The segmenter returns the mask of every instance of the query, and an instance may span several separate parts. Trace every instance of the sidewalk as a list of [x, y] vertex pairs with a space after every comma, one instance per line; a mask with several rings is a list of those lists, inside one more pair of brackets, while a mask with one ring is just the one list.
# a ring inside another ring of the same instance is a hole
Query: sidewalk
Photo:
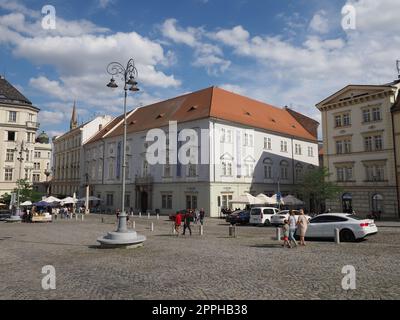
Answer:
[[400, 228], [400, 221], [375, 221], [376, 225], [379, 227], [383, 227], [396, 228]]

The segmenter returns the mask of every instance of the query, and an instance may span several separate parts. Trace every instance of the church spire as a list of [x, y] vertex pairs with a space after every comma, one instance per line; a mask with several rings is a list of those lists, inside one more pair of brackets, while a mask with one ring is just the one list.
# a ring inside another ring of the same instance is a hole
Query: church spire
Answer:
[[78, 127], [77, 115], [76, 108], [76, 101], [74, 101], [73, 109], [70, 123], [70, 130], [72, 130]]

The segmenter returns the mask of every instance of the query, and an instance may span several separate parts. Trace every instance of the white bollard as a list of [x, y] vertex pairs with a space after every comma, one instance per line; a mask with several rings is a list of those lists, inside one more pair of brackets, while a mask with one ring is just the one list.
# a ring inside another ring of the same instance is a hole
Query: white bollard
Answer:
[[151, 232], [154, 232], [154, 224], [152, 221], [151, 226]]
[[204, 235], [204, 229], [203, 225], [200, 225], [199, 228], [199, 235], [202, 236]]
[[336, 244], [340, 244], [340, 231], [337, 227], [335, 230], [335, 242]]
[[177, 234], [175, 227], [174, 223], [173, 225], [172, 223], [172, 234], [175, 235]]
[[81, 217], [81, 221], [84, 221], [84, 214], [82, 214]]
[[77, 222], [78, 218], [78, 214], [75, 214], [75, 219]]
[[150, 212], [148, 212], [148, 219], [150, 219]]
[[157, 220], [160, 220], [160, 216], [161, 215], [157, 214]]
[[137, 228], [136, 227], [136, 222], [134, 221], [133, 220], [132, 225], [133, 229]]
[[139, 216], [141, 219], [142, 214], [143, 213], [139, 212]]
[[281, 234], [281, 228], [277, 227], [279, 228], [276, 228], [276, 239], [277, 241], [281, 241], [281, 237], [282, 239]]
[[236, 226], [230, 226], [229, 229], [229, 236], [232, 237], [236, 238]]

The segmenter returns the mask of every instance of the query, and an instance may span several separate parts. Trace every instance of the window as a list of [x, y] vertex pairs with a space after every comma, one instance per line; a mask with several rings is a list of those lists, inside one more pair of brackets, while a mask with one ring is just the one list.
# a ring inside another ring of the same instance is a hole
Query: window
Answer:
[[222, 201], [221, 208], [225, 209], [232, 208], [232, 203], [229, 202], [233, 199], [233, 196], [231, 195], [222, 195]]
[[374, 136], [375, 146], [375, 150], [379, 150], [377, 151], [383, 150], [383, 145], [382, 136], [380, 135], [376, 136]]
[[302, 165], [298, 163], [296, 166], [295, 171], [296, 176], [296, 180], [301, 180], [303, 175], [303, 167]]
[[220, 141], [221, 143], [225, 143], [226, 139], [226, 130], [222, 128], [221, 130], [221, 134]]
[[297, 155], [301, 155], [302, 153], [301, 145], [299, 144], [295, 144], [295, 154]]
[[253, 177], [254, 173], [254, 165], [252, 164], [247, 163], [249, 164], [245, 164], [245, 173], [246, 177]]
[[353, 168], [351, 167], [347, 167], [345, 171], [346, 174], [345, 178], [346, 176], [346, 181], [352, 181], [353, 179]]
[[188, 168], [188, 177], [196, 177], [197, 175], [197, 165], [195, 164], [190, 163]]
[[308, 147], [308, 156], [310, 157], [314, 157], [314, 148], [312, 147]]
[[14, 123], [16, 122], [17, 116], [17, 112], [15, 111], [9, 111], [9, 120], [7, 121]]
[[7, 181], [12, 181], [13, 179], [13, 169], [7, 168], [5, 170], [5, 176], [4, 180]]
[[384, 181], [385, 179], [385, 166], [383, 165], [369, 165], [371, 166], [366, 166], [366, 175], [367, 181], [373, 182], [380, 181]]
[[14, 151], [16, 150], [12, 149], [7, 149], [6, 158], [6, 162], [14, 162]]
[[225, 176], [227, 175], [227, 166], [226, 162], [222, 162], [222, 175]]
[[351, 140], [344, 140], [344, 153], [351, 153]]
[[372, 111], [372, 117], [373, 121], [378, 121], [382, 120], [381, 114], [381, 110], [378, 106], [377, 108], [373, 108]]
[[342, 182], [346, 179], [343, 178], [345, 177], [344, 174], [344, 168], [337, 168], [337, 181]]
[[143, 177], [147, 177], [149, 174], [149, 166], [147, 160], [144, 160], [143, 163]]
[[270, 150], [272, 149], [272, 145], [271, 138], [269, 138], [265, 137], [264, 140], [264, 149], [266, 150]]
[[288, 178], [288, 169], [289, 165], [286, 161], [282, 161], [280, 165], [280, 178], [283, 180], [287, 180]]
[[377, 212], [376, 213], [384, 211], [383, 210], [383, 196], [380, 194], [375, 194], [372, 198], [372, 208], [373, 212]]
[[287, 141], [281, 141], [281, 152], [287, 152], [288, 150], [287, 145]]
[[365, 151], [371, 151], [373, 150], [372, 145], [372, 137], [365, 137], [364, 140]]
[[8, 141], [16, 141], [16, 132], [10, 131], [9, 131], [7, 133], [8, 136], [7, 137]]
[[231, 177], [232, 175], [232, 163], [230, 162], [222, 162], [222, 174], [223, 176], [227, 176]]
[[349, 113], [347, 113], [343, 115], [343, 125], [346, 126], [350, 126], [351, 124], [351, 118]]
[[272, 173], [273, 161], [270, 159], [268, 158], [264, 160], [264, 178], [267, 179], [272, 179]]
[[172, 195], [162, 195], [162, 209], [172, 209]]
[[32, 177], [33, 182], [40, 182], [40, 174], [33, 174]]
[[342, 127], [342, 118], [339, 114], [338, 116], [335, 116], [335, 127]]
[[226, 141], [228, 143], [232, 143], [233, 139], [232, 138], [232, 130], [227, 130]]
[[336, 153], [339, 154], [343, 154], [343, 146], [342, 141], [336, 141]]
[[106, 205], [109, 206], [113, 206], [114, 200], [113, 194], [107, 194], [106, 199]]
[[232, 163], [230, 162], [228, 162], [227, 167], [227, 176], [230, 176], [231, 178], [232, 174]]
[[34, 156], [36, 159], [41, 158], [41, 152], [36, 152], [35, 151]]
[[40, 163], [34, 163], [34, 170], [40, 170]]
[[186, 209], [197, 209], [197, 196], [193, 195], [187, 195], [186, 198]]
[[371, 120], [371, 116], [370, 109], [364, 109], [363, 112], [363, 122], [365, 123], [369, 123]]

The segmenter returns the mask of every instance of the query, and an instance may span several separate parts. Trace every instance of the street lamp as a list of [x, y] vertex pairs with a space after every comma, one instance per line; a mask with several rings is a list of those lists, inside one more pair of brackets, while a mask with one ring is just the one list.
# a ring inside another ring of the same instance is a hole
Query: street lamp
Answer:
[[121, 206], [121, 212], [118, 217], [118, 229], [114, 232], [110, 232], [105, 236], [96, 240], [102, 244], [100, 245], [111, 247], [135, 247], [143, 244], [147, 237], [136, 234], [136, 231], [128, 230], [127, 225], [127, 217], [125, 207], [126, 179], [126, 152], [127, 130], [127, 97], [128, 91], [135, 92], [139, 91], [136, 79], [139, 76], [133, 59], [130, 59], [125, 68], [120, 62], [113, 62], [108, 65], [107, 71], [112, 77], [110, 81], [107, 85], [108, 88], [115, 89], [119, 87], [115, 80], [114, 76], [120, 77], [124, 84], [123, 91], [124, 89], [124, 122], [122, 162], [122, 183]]
[[19, 156], [17, 158], [20, 164], [19, 167], [19, 178], [17, 184], [17, 206], [15, 211], [13, 215], [6, 221], [9, 222], [19, 222], [22, 220], [20, 216], [20, 186], [22, 171], [22, 165], [24, 160], [24, 153], [28, 153], [29, 149], [28, 148], [24, 148], [24, 143], [23, 141], [20, 145], [20, 149], [16, 148], [12, 151], [17, 152], [18, 152]]

